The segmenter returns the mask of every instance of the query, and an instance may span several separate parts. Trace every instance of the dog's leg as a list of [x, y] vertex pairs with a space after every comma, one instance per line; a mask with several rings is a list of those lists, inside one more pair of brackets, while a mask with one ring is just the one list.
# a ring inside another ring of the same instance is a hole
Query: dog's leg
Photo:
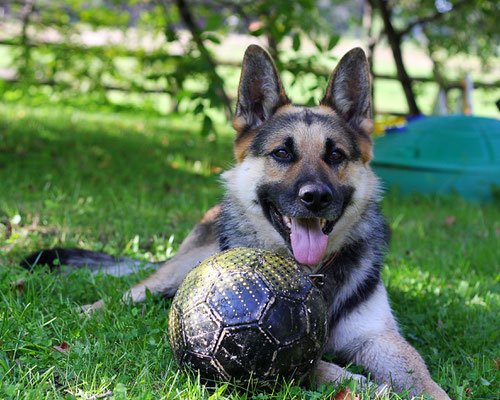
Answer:
[[432, 379], [423, 360], [416, 350], [396, 331], [391, 330], [368, 338], [354, 357], [353, 362], [363, 365], [366, 369], [370, 371], [376, 381], [391, 383], [397, 391], [401, 391], [407, 388], [410, 388], [409, 395], [414, 396], [424, 393], [431, 396], [437, 400], [449, 400], [448, 396]]
[[314, 382], [317, 384], [337, 382], [340, 383], [346, 380], [355, 380], [361, 388], [367, 388], [365, 387], [373, 388], [373, 393], [380, 397], [387, 392], [388, 386], [386, 385], [376, 385], [368, 380], [365, 376], [352, 373], [341, 367], [333, 363], [320, 360], [314, 372]]
[[369, 299], [340, 321], [331, 334], [328, 351], [333, 350], [339, 353], [349, 361], [364, 367], [378, 383], [392, 384], [397, 391], [408, 389], [412, 397], [423, 393], [431, 396], [437, 400], [449, 400], [448, 395], [433, 381], [423, 360], [417, 352], [399, 333], [388, 303], [387, 295], [384, 287], [381, 282], [379, 286]]
[[153, 294], [161, 294], [168, 297], [172, 297], [188, 273], [196, 266], [205, 259], [216, 253], [219, 249], [217, 243], [210, 244], [212, 245], [201, 246], [186, 253], [177, 254], [174, 258], [166, 263], [152, 275], [132, 288], [124, 294], [123, 299], [126, 301], [139, 302], [145, 300], [146, 288]]
[[[207, 212], [202, 220], [191, 232], [182, 243], [174, 257], [166, 262], [153, 274], [126, 292], [123, 297], [124, 301], [140, 302], [144, 300], [146, 296], [146, 290], [148, 290], [153, 294], [160, 294], [170, 297], [174, 295], [177, 289], [189, 272], [202, 261], [212, 255], [219, 251], [215, 222], [220, 210], [220, 206], [215, 206]], [[104, 306], [104, 302], [100, 300], [92, 304], [81, 307], [84, 311], [97, 309]]]
[[349, 372], [343, 368], [333, 363], [328, 362], [320, 360], [316, 368], [314, 375], [315, 381], [317, 384], [335, 382], [340, 382], [346, 379], [352, 379], [358, 381], [359, 384], [363, 386], [368, 384], [368, 380], [363, 376], [358, 374], [354, 374]]

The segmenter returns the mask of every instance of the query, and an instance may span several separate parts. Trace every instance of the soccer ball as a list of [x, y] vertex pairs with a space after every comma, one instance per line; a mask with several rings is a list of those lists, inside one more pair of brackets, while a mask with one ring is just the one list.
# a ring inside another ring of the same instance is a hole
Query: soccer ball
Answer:
[[327, 339], [327, 308], [323, 295], [293, 259], [282, 257], [272, 252], [254, 248], [234, 248], [210, 257], [189, 273], [174, 297], [169, 316], [169, 338], [175, 361], [181, 366], [187, 366], [199, 371], [202, 377], [223, 380], [273, 382], [278, 375], [288, 378], [293, 377], [300, 381], [310, 372], [320, 356]]

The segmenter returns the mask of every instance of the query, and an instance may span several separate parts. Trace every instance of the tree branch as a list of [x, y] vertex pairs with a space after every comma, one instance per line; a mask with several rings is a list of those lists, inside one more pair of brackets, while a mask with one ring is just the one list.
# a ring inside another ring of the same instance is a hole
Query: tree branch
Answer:
[[401, 48], [401, 36], [396, 31], [392, 23], [392, 8], [387, 0], [376, 0], [379, 9], [384, 23], [385, 31], [389, 44], [391, 48], [396, 66], [398, 79], [401, 83], [408, 105], [410, 115], [417, 115], [421, 114], [420, 110], [416, 102], [415, 95], [412, 88], [412, 81], [407, 72], [403, 60]]
[[28, 44], [29, 39], [28, 36], [28, 27], [31, 21], [31, 17], [34, 11], [34, 0], [25, 0], [24, 4], [21, 10], [22, 31], [21, 32], [21, 43], [23, 50], [23, 61], [24, 63], [20, 69], [21, 74], [25, 75], [30, 73], [31, 65], [31, 52], [30, 48]]
[[419, 25], [425, 25], [436, 21], [440, 19], [445, 15], [456, 10], [466, 4], [468, 0], [460, 0], [458, 3], [454, 4], [452, 9], [447, 12], [441, 12], [437, 11], [433, 14], [419, 18], [410, 23], [403, 29], [398, 31], [397, 34], [402, 37], [410, 33], [413, 28]]
[[[375, 73], [374, 68], [374, 54], [377, 43], [381, 33], [375, 35], [373, 31], [373, 23], [374, 9], [372, 1], [368, 0], [365, 5], [363, 16], [363, 27], [365, 30], [368, 37], [367, 41], [368, 43], [367, 59], [371, 75], [373, 77]], [[371, 89], [372, 104], [373, 114], [377, 113], [376, 112], [375, 107], [375, 86], [372, 82]]]
[[232, 119], [232, 109], [231, 102], [224, 90], [223, 81], [216, 71], [216, 64], [207, 48], [205, 46], [202, 38], [201, 37], [201, 32], [199, 28], [196, 24], [188, 4], [186, 0], [175, 0], [177, 6], [182, 19], [187, 28], [188, 28], [197, 47], [205, 61], [209, 66], [210, 69], [209, 74], [211, 75], [213, 84], [215, 84], [217, 93], [221, 98], [225, 108], [227, 118]]

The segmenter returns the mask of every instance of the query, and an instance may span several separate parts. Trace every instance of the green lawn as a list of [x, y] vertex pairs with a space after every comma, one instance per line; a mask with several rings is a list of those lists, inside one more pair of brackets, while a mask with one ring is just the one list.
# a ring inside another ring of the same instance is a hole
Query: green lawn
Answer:
[[[171, 118], [125, 114], [91, 114], [61, 106], [33, 109], [17, 105], [0, 105], [0, 399], [21, 398], [93, 398], [113, 392], [114, 398], [253, 399], [322, 399], [337, 391], [336, 387], [300, 388], [288, 383], [267, 392], [220, 383], [204, 386], [199, 384], [196, 375], [180, 372], [173, 363], [166, 334], [169, 300], [149, 297], [144, 304], [120, 306], [119, 301], [122, 292], [148, 273], [119, 279], [91, 275], [82, 270], [63, 277], [49, 273], [42, 268], [29, 273], [17, 266], [22, 256], [37, 248], [51, 246], [76, 246], [151, 260], [163, 259], [173, 252], [203, 212], [221, 198], [220, 172], [232, 164], [231, 129], [219, 126], [217, 142], [198, 136], [199, 125], [188, 116]], [[392, 244], [384, 269], [384, 276], [402, 332], [424, 357], [434, 378], [456, 399], [498, 399], [500, 377], [499, 318], [500, 206], [491, 204], [483, 206], [468, 204], [457, 198], [401, 197], [391, 192], [384, 201], [383, 208], [392, 228]], [[87, 318], [80, 318], [78, 306], [101, 298], [108, 299], [109, 307]], [[11, 287], [10, 283], [22, 278], [23, 286]], [[404, 398], [402, 394], [391, 394], [392, 399]]]

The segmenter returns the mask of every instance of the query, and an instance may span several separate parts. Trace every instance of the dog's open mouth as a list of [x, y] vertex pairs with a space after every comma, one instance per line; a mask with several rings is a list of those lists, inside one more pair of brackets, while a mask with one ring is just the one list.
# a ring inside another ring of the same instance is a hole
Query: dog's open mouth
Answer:
[[268, 203], [266, 208], [269, 214], [269, 217], [277, 230], [291, 246], [294, 257], [299, 263], [307, 265], [315, 265], [321, 261], [325, 252], [328, 242], [328, 235], [333, 229], [335, 222], [320, 218], [302, 218], [290, 217], [282, 215], [273, 204]]

